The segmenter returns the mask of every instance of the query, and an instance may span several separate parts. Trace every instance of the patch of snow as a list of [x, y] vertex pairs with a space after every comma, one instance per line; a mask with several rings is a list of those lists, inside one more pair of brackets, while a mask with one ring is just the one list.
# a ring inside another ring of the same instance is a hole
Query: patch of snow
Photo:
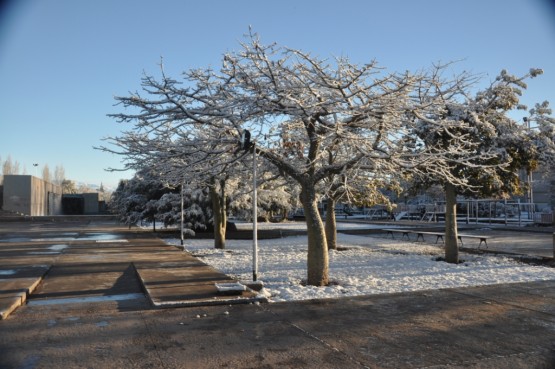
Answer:
[[[300, 236], [266, 240], [259, 240], [258, 278], [264, 282], [264, 294], [272, 301], [308, 300], [318, 298], [333, 298], [351, 296], [402, 292], [423, 290], [546, 280], [555, 280], [555, 268], [523, 264], [504, 256], [460, 254], [464, 262], [456, 265], [436, 260], [445, 254], [441, 246], [412, 243], [407, 241], [363, 236], [349, 235], [338, 233], [338, 246], [342, 251], [331, 250], [329, 254], [329, 268], [330, 285], [325, 287], [306, 286], [302, 281], [306, 278], [307, 236]], [[226, 250], [213, 249], [213, 240], [201, 239], [188, 239], [184, 249], [217, 269], [238, 280], [246, 281], [252, 279], [252, 240], [226, 240]], [[180, 244], [180, 239], [165, 240], [172, 245]]]
[[73, 237], [55, 237], [53, 238], [34, 238], [29, 241], [34, 242], [60, 242], [73, 241], [77, 239]]
[[143, 298], [145, 296], [141, 293], [130, 293], [126, 294], [113, 295], [101, 296], [90, 296], [70, 298], [37, 299], [29, 300], [27, 304], [29, 306], [35, 306], [58, 305], [63, 304], [86, 303], [100, 302], [111, 301], [121, 301], [137, 299]]
[[[292, 221], [290, 222], [282, 222], [278, 223], [262, 222], [257, 223], [257, 228], [260, 230], [281, 229], [282, 230], [306, 230], [306, 222], [298, 222]], [[364, 229], [383, 229], [385, 225], [377, 224], [359, 223], [337, 222], [337, 230]], [[238, 230], [252, 230], [252, 222], [235, 221], [234, 223]], [[388, 224], [387, 228], [399, 228], [395, 225], [389, 226]]]
[[60, 251], [68, 247], [68, 245], [62, 244], [57, 244], [59, 245], [54, 245], [49, 247], [48, 249], [55, 251]]
[[222, 293], [238, 291], [244, 291], [246, 290], [246, 286], [241, 284], [242, 283], [234, 282], [232, 283], [216, 283], [215, 286], [218, 291]]

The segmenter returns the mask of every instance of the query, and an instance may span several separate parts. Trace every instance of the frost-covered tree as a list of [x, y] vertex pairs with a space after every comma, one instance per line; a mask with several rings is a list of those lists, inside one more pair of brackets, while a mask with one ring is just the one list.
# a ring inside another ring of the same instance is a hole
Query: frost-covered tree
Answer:
[[325, 231], [328, 249], [337, 249], [336, 207], [339, 202], [345, 205], [364, 206], [384, 205], [391, 209], [392, 205], [389, 197], [385, 194], [384, 190], [393, 190], [399, 192], [397, 180], [394, 175], [384, 176], [380, 174], [362, 170], [352, 170], [347, 174], [331, 176], [324, 183], [323, 193], [326, 204], [325, 213]]
[[[516, 109], [527, 109], [519, 103], [519, 97], [526, 87], [525, 80], [541, 74], [541, 70], [533, 69], [524, 77], [515, 77], [503, 71], [490, 86], [471, 97], [467, 88], [458, 91], [442, 90], [439, 86], [444, 86], [437, 77], [425, 87], [427, 91], [436, 88], [433, 95], [444, 102], [425, 116], [420, 114], [416, 131], [421, 143], [428, 147], [450, 152], [447, 163], [448, 172], [442, 175], [435, 172], [434, 168], [420, 167], [414, 177], [428, 185], [439, 184], [444, 186], [446, 201], [445, 257], [447, 262], [458, 263], [458, 255], [456, 208], [457, 194], [505, 197], [519, 192], [520, 184], [518, 173], [519, 169], [533, 170], [539, 161], [552, 161], [555, 153], [553, 135], [545, 132], [553, 131], [553, 119], [546, 116], [551, 112], [547, 109], [548, 104], [544, 103], [545, 110], [533, 110], [530, 119], [535, 121], [543, 129], [532, 131], [510, 117], [509, 112]], [[430, 126], [443, 125], [448, 128], [454, 123], [458, 124], [455, 129], [446, 129], [442, 131], [430, 131]], [[460, 144], [459, 139], [453, 139], [453, 135], [464, 138], [464, 144], [471, 154], [458, 151]], [[537, 111], [541, 111], [540, 115], [536, 117]]]
[[[118, 215], [121, 222], [130, 226], [134, 225], [144, 220], [152, 223], [155, 231], [155, 221], [162, 221], [165, 226], [177, 224], [181, 221], [181, 188], [169, 188], [165, 179], [152, 172], [142, 171], [130, 179], [120, 181], [117, 189], [112, 194], [110, 205], [111, 211]], [[184, 229], [186, 233], [192, 234], [196, 231], [206, 230], [211, 218], [210, 203], [207, 190], [193, 188], [189, 186], [183, 190], [184, 202]]]
[[[295, 195], [294, 184], [268, 171], [258, 175], [257, 192], [257, 209], [258, 219], [265, 221], [282, 220], [286, 218], [288, 213], [292, 208], [293, 198]], [[235, 191], [234, 195], [230, 198], [230, 209], [235, 216], [247, 220], [252, 221], [252, 172], [245, 172], [242, 178], [236, 178]], [[265, 162], [261, 162], [258, 171], [269, 170], [268, 166], [264, 167]]]
[[[248, 128], [257, 144], [250, 149], [275, 166], [279, 172], [295, 180], [300, 188], [300, 198], [306, 219], [308, 236], [307, 280], [310, 285], [325, 285], [328, 281], [327, 239], [317, 206], [321, 185], [328, 178], [331, 184], [344, 179], [360, 181], [359, 190], [370, 184], [374, 178], [391, 178], [403, 168], [416, 168], [424, 163], [442, 173], [448, 173], [449, 151], [423, 146], [406, 149], [412, 142], [411, 134], [417, 122], [416, 115], [424, 115], [438, 103], [432, 98], [420, 100], [414, 97], [415, 89], [427, 77], [422, 75], [386, 73], [374, 62], [363, 65], [356, 65], [342, 58], [331, 61], [321, 60], [301, 51], [261, 45], [256, 37], [252, 37], [250, 44], [244, 46], [242, 51], [225, 55], [222, 71], [232, 89], [227, 88], [222, 96], [227, 103], [228, 111], [244, 121], [242, 128]], [[470, 153], [463, 137], [457, 137], [454, 130], [453, 135], [460, 153]], [[461, 79], [453, 82], [450, 88], [461, 88], [465, 81]], [[445, 126], [429, 126], [430, 132], [444, 131]]]
[[121, 181], [112, 196], [111, 209], [114, 213], [119, 214], [119, 220], [130, 227], [143, 220], [146, 220], [155, 223], [156, 209], [155, 202], [167, 191], [158, 177], [152, 172], [146, 170], [137, 173], [132, 179]]
[[[183, 81], [177, 81], [163, 74], [160, 80], [147, 76], [143, 78], [144, 97], [138, 93], [116, 99], [128, 109], [125, 113], [112, 115], [119, 121], [135, 124], [132, 129], [110, 140], [118, 149], [104, 149], [125, 155], [127, 166], [137, 168], [170, 166], [167, 172], [180, 178], [196, 179], [200, 177], [212, 186], [213, 195], [227, 188], [221, 181], [238, 168], [240, 162], [255, 151], [260, 159], [272, 165], [277, 174], [295, 182], [299, 189], [299, 197], [306, 218], [308, 238], [307, 284], [319, 286], [328, 284], [328, 247], [323, 223], [318, 211], [317, 203], [326, 179], [333, 183], [342, 178], [351, 178], [354, 173], [370, 173], [370, 176], [357, 176], [362, 188], [373, 180], [399, 172], [401, 168], [417, 168], [423, 165], [433, 166], [438, 173], [450, 173], [444, 168], [449, 159], [444, 149], [424, 147], [406, 148], [414, 142], [410, 136], [416, 123], [415, 114], [420, 111], [422, 117], [437, 102], [433, 99], [415, 99], [414, 93], [423, 76], [409, 74], [386, 73], [375, 61], [359, 66], [344, 58], [322, 60], [304, 52], [272, 45], [262, 45], [256, 36], [252, 35], [239, 52], [226, 53], [220, 70], [202, 69], [185, 72]], [[250, 141], [242, 147], [248, 152], [237, 150], [237, 143], [245, 131], [250, 133]], [[458, 147], [460, 153], [469, 151], [460, 137]], [[443, 125], [430, 125], [430, 132], [445, 130]]]

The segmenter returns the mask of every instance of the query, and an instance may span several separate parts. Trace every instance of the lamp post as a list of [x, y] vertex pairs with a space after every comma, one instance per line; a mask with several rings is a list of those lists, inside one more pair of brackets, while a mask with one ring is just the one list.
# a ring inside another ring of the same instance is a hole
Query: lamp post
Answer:
[[258, 254], [257, 231], [257, 178], [256, 180], [257, 172], [256, 146], [253, 142], [253, 193], [252, 197], [253, 207], [252, 213], [253, 211], [253, 281], [257, 281], [258, 265]]
[[[535, 211], [535, 208], [533, 196], [533, 171], [531, 170], [527, 170], [527, 174], [528, 190], [527, 195], [528, 199], [527, 200], [529, 204], [528, 205], [528, 217], [529, 219], [533, 219]], [[523, 120], [526, 125], [527, 125], [527, 129], [530, 134], [531, 131], [531, 124], [530, 120], [526, 117], [524, 117]]]
[[185, 245], [184, 244], [184, 182], [182, 179], [181, 186], [181, 227], [180, 238], [181, 246]]
[[255, 143], [251, 143], [250, 139], [251, 135], [248, 130], [244, 130], [241, 136], [240, 144], [240, 148], [247, 152], [252, 146], [253, 152], [253, 187], [252, 202], [253, 232], [253, 281], [257, 281], [258, 267], [258, 253], [257, 230], [257, 187], [256, 172], [257, 166], [256, 151], [256, 147]]

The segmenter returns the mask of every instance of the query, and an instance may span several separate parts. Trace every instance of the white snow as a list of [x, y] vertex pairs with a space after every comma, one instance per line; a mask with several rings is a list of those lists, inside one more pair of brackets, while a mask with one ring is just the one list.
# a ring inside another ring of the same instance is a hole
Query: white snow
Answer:
[[68, 247], [68, 245], [62, 244], [57, 244], [59, 245], [54, 245], [49, 247], [49, 249], [55, 251], [59, 251], [63, 250]]
[[[305, 286], [303, 281], [306, 277], [307, 236], [299, 236], [266, 240], [259, 240], [258, 278], [264, 282], [264, 292], [272, 302], [391, 293], [422, 290], [545, 280], [555, 280], [555, 268], [524, 264], [510, 258], [501, 256], [461, 254], [461, 258], [464, 262], [456, 265], [436, 260], [445, 254], [440, 246], [383, 238], [349, 235], [338, 233], [338, 246], [342, 251], [331, 250], [329, 254], [329, 276], [332, 283], [326, 287]], [[213, 239], [190, 239], [186, 241], [185, 249], [222, 272], [241, 281], [248, 281], [252, 279], [252, 240], [226, 240], [226, 250], [213, 249]], [[180, 240], [171, 238], [168, 243], [178, 245]]]

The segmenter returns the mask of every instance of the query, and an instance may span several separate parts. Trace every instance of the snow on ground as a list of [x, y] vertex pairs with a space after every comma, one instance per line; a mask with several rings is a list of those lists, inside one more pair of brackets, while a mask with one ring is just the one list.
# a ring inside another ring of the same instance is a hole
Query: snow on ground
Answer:
[[[302, 222], [292, 221], [286, 221], [278, 223], [261, 222], [257, 224], [258, 229], [271, 229], [294, 230], [306, 230], [306, 223]], [[358, 223], [342, 222], [338, 221], [337, 224], [337, 230], [362, 229], [383, 229], [385, 225], [381, 224]], [[252, 230], [252, 222], [247, 222], [235, 221], [234, 223], [238, 230]], [[399, 228], [399, 226], [395, 225], [387, 225], [387, 228]]]
[[[258, 279], [262, 281], [271, 301], [288, 301], [376, 294], [518, 282], [545, 280], [555, 280], [555, 268], [527, 265], [503, 256], [461, 254], [462, 263], [457, 265], [449, 264], [436, 259], [443, 255], [443, 249], [437, 246], [373, 237], [349, 235], [338, 233], [338, 244], [342, 251], [330, 250], [330, 285], [326, 287], [303, 286], [303, 281], [306, 277], [307, 236], [299, 236], [266, 240], [259, 240], [259, 260]], [[213, 239], [188, 239], [185, 246], [187, 251], [226, 274], [243, 281], [252, 281], [252, 240], [226, 240], [226, 250], [213, 249]], [[178, 245], [181, 241], [172, 238], [168, 243]]]

